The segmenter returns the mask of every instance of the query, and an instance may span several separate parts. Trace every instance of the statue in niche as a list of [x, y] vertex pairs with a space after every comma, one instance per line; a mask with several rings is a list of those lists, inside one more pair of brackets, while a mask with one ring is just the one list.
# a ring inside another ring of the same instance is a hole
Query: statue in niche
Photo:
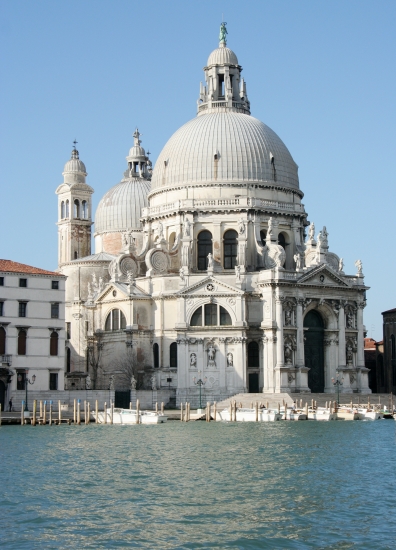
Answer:
[[314, 222], [312, 222], [309, 227], [309, 241], [314, 241], [315, 230], [315, 226]]
[[88, 291], [88, 299], [92, 299], [93, 295], [91, 283], [89, 282], [87, 283]]
[[267, 237], [271, 238], [273, 234], [273, 222], [272, 217], [270, 217], [268, 223]]
[[339, 272], [343, 272], [344, 264], [343, 258], [340, 258], [339, 263], [339, 267], [338, 265]]
[[91, 379], [89, 374], [88, 374], [85, 381], [85, 389], [87, 390], [91, 390]]
[[300, 270], [302, 267], [302, 258], [301, 254], [297, 253], [296, 253], [293, 258], [296, 264], [296, 270]]
[[158, 222], [157, 230], [157, 234], [160, 240], [162, 240], [164, 237], [163, 229], [163, 225], [161, 221]]
[[210, 252], [207, 257], [208, 259], [208, 267], [207, 265], [208, 269], [214, 268], [213, 267], [213, 256]]
[[95, 293], [99, 292], [98, 291], [98, 285], [95, 272], [94, 274], [93, 272], [92, 279], [92, 287]]
[[292, 315], [291, 310], [287, 309], [285, 312], [285, 326], [291, 326], [292, 322]]
[[354, 317], [352, 312], [350, 311], [348, 311], [346, 315], [347, 327], [348, 328], [354, 328]]
[[190, 228], [191, 224], [188, 218], [187, 217], [184, 221], [183, 228], [183, 234], [185, 237], [189, 237], [190, 235]]
[[355, 263], [355, 267], [356, 266], [358, 271], [358, 275], [362, 275], [362, 264], [361, 260], [357, 260]]
[[131, 390], [136, 390], [137, 385], [137, 381], [133, 375], [132, 375], [131, 379], [131, 383], [130, 384]]
[[238, 225], [239, 234], [241, 235], [245, 233], [245, 223], [243, 219], [241, 218]]
[[229, 367], [233, 367], [233, 355], [230, 351], [227, 355], [227, 366]]
[[346, 356], [347, 366], [349, 366], [353, 365], [353, 349], [349, 342], [346, 348]]
[[151, 378], [151, 383], [152, 391], [156, 391], [157, 389], [156, 377], [153, 375]]
[[213, 345], [214, 344], [210, 344], [207, 350], [208, 354], [208, 367], [216, 367], [215, 359], [216, 349]]
[[236, 265], [235, 268], [236, 280], [239, 281], [241, 280], [241, 269], [239, 265]]
[[292, 345], [290, 341], [287, 341], [284, 346], [284, 352], [285, 364], [287, 365], [291, 365], [292, 363]]
[[195, 368], [196, 368], [197, 364], [197, 357], [195, 353], [191, 353], [190, 356], [190, 367]]
[[115, 386], [114, 388], [114, 375], [111, 375], [109, 380], [110, 384], [109, 382], [109, 388], [110, 390], [114, 390]]
[[101, 292], [103, 290], [104, 286], [104, 282], [102, 277], [99, 277], [98, 290], [98, 292]]

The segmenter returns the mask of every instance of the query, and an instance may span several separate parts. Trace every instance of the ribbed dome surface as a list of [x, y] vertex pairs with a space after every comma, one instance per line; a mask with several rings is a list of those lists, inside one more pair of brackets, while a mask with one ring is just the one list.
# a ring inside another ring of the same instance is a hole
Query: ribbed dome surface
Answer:
[[143, 148], [140, 146], [133, 146], [129, 151], [129, 157], [145, 157], [146, 154], [144, 148]]
[[141, 228], [140, 222], [141, 212], [142, 208], [147, 206], [147, 195], [150, 190], [150, 182], [144, 179], [133, 178], [122, 181], [110, 189], [102, 198], [97, 208], [95, 218], [95, 233], [113, 232]]
[[[231, 112], [215, 112], [197, 117], [182, 126], [169, 140], [160, 154], [154, 168], [151, 189], [189, 184], [241, 182], [267, 182], [292, 188], [299, 188], [297, 166], [287, 148], [277, 135], [267, 126], [256, 118], [243, 114]], [[276, 174], [276, 182], [274, 178], [274, 170], [271, 164], [271, 154], [273, 155]], [[213, 157], [218, 153], [218, 161]]]
[[86, 169], [85, 165], [80, 159], [76, 158], [72, 158], [67, 162], [66, 163], [64, 167], [64, 172], [81, 172], [85, 174], [86, 176]]
[[234, 65], [238, 65], [238, 60], [236, 54], [230, 49], [226, 47], [219, 47], [213, 51], [210, 55], [208, 59], [207, 66], [229, 64]]

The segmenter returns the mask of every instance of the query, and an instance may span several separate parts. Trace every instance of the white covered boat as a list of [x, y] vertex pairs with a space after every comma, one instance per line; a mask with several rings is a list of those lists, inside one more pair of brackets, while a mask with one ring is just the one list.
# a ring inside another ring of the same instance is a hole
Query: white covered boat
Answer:
[[[113, 424], [120, 424], [124, 425], [135, 424], [137, 423], [137, 411], [133, 409], [113, 408]], [[168, 417], [161, 412], [149, 411], [139, 411], [139, 423], [144, 424], [154, 424], [165, 423]], [[98, 423], [111, 423], [111, 408], [107, 408], [106, 411], [100, 412], [98, 414]]]
[[349, 407], [339, 407], [336, 412], [337, 420], [341, 419], [342, 420], [359, 420], [360, 417], [358, 411], [357, 413], [357, 409], [352, 409]]
[[382, 418], [383, 416], [381, 412], [380, 411], [376, 411], [372, 409], [362, 408], [358, 408], [357, 411], [361, 420], [377, 420]]
[[286, 409], [286, 412], [283, 406], [281, 409], [281, 415], [282, 420], [290, 420], [292, 421], [307, 420], [307, 416], [305, 412], [293, 409]]
[[[236, 412], [236, 422], [256, 422], [256, 409], [254, 408], [238, 408]], [[281, 414], [276, 411], [265, 409], [258, 409], [258, 419], [257, 421], [262, 422], [277, 421], [281, 419]], [[230, 421], [230, 408], [219, 411], [216, 412], [216, 421]]]
[[320, 408], [316, 409], [309, 409], [308, 412], [308, 420], [327, 421], [334, 420], [338, 419], [336, 413], [332, 412], [331, 413], [329, 409], [323, 408]]

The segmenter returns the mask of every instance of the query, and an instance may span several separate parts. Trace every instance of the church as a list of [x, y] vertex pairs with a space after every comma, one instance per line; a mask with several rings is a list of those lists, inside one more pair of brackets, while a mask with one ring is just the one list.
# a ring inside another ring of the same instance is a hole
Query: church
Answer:
[[[303, 206], [297, 166], [285, 144], [267, 125], [252, 116], [247, 87], [237, 55], [227, 47], [226, 23], [221, 24], [219, 46], [209, 55], [204, 71], [204, 83], [200, 85], [196, 115], [169, 138], [153, 167], [136, 128], [122, 180], [105, 194], [98, 205], [93, 223], [92, 200], [94, 189], [86, 183], [87, 170], [75, 146], [63, 172], [64, 182], [55, 190], [58, 197], [58, 269], [66, 278], [66, 358], [65, 389], [170, 389], [179, 404], [185, 401], [197, 406], [200, 387], [204, 383], [206, 400], [219, 401], [241, 392], [268, 393], [334, 392], [334, 381], [342, 379], [342, 393], [370, 393], [364, 359], [364, 335], [363, 310], [366, 304], [366, 291], [361, 260], [355, 260], [356, 274], [345, 274], [343, 259], [329, 249], [328, 228], [315, 228]], [[93, 236], [95, 252], [90, 251]]]

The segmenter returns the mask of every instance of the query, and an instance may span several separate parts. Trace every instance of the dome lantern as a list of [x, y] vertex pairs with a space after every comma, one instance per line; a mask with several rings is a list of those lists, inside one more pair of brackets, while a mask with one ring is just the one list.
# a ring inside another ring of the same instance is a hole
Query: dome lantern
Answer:
[[211, 112], [234, 112], [250, 114], [250, 104], [247, 97], [246, 89], [246, 85], [241, 76], [242, 67], [238, 64], [238, 60], [236, 54], [231, 49], [227, 48], [226, 36], [228, 32], [226, 28], [226, 23], [222, 22], [220, 29], [219, 43], [219, 47], [211, 53], [207, 61], [207, 65], [204, 69], [205, 75], [206, 87], [201, 82], [200, 89], [200, 94], [198, 102], [198, 115], [205, 114]]

